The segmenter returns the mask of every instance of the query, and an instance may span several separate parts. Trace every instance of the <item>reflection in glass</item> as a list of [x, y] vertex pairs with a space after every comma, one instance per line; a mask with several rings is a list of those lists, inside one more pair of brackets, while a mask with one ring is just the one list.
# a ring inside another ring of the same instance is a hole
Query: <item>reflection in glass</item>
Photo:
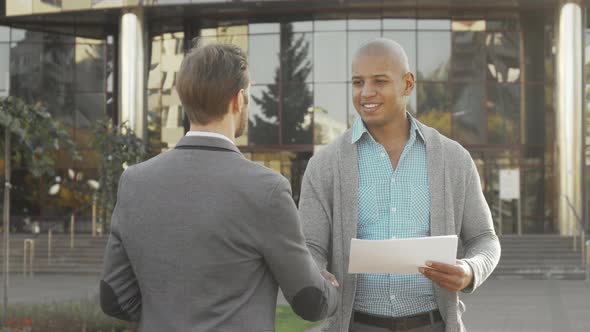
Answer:
[[346, 32], [316, 32], [314, 36], [314, 62], [314, 82], [343, 82], [347, 81], [347, 66], [346, 57], [337, 55], [342, 55], [347, 54], [346, 45]]
[[450, 137], [451, 133], [452, 119], [452, 114], [450, 111], [450, 97], [448, 85], [445, 83], [432, 83], [420, 82], [416, 84], [417, 106], [417, 119], [423, 123], [436, 129], [444, 135]]
[[104, 45], [97, 45], [77, 44], [75, 52], [76, 70], [76, 87], [77, 91], [82, 91], [97, 92], [105, 90], [105, 72], [106, 49]]
[[447, 80], [451, 55], [451, 32], [426, 32], [418, 31], [418, 46], [417, 50], [418, 58], [417, 73], [416, 77], [418, 81], [425, 80]]
[[10, 70], [9, 64], [10, 66], [9, 58], [10, 60], [10, 49], [9, 44], [5, 43], [0, 43], [0, 97], [5, 95], [4, 91], [8, 90], [9, 86]]
[[492, 32], [486, 34], [486, 38], [485, 43], [487, 59], [487, 78], [499, 82], [517, 82], [520, 78], [520, 41], [518, 32]]
[[72, 111], [74, 107], [74, 58], [75, 50], [74, 45], [49, 42], [45, 42], [43, 46], [43, 57], [41, 82], [43, 91], [39, 91], [38, 100], [45, 104], [49, 112], [57, 118], [61, 120], [67, 125], [73, 125], [73, 118]]
[[348, 22], [348, 30], [380, 30], [381, 28], [381, 20], [379, 19], [349, 19]]
[[11, 41], [12, 43], [24, 41], [24, 42], [41, 43], [43, 42], [44, 38], [44, 33], [40, 32], [25, 30], [12, 28], [10, 29], [11, 37]]
[[94, 123], [101, 120], [104, 120], [106, 116], [105, 103], [105, 93], [77, 93], [75, 96], [75, 131], [75, 143], [81, 148], [90, 148], [93, 135], [91, 128]]
[[348, 32], [348, 56], [349, 62], [347, 66], [347, 77], [349, 80], [352, 76], [351, 71], [351, 67], [353, 59], [354, 54], [363, 44], [381, 36], [381, 31], [363, 31], [361, 32]]
[[452, 61], [452, 79], [455, 81], [462, 81], [483, 80], [485, 73], [485, 48], [484, 44], [485, 34], [484, 32], [474, 32], [468, 31], [466, 32], [453, 32]]
[[453, 93], [453, 138], [464, 144], [481, 144], [485, 143], [486, 129], [486, 120], [484, 107], [485, 93], [484, 84], [483, 83], [475, 83], [454, 85], [452, 89]]
[[[310, 85], [305, 83], [310, 76], [312, 68], [310, 55], [311, 34], [305, 34], [293, 33], [292, 24], [284, 24], [282, 27], [281, 50], [281, 81], [283, 85], [281, 95], [274, 96], [277, 98], [282, 98], [282, 112], [281, 116], [282, 134], [282, 144], [312, 144], [312, 129], [309, 123], [308, 109], [313, 104], [313, 90]], [[277, 81], [275, 84], [281, 83]]]
[[10, 40], [10, 27], [6, 26], [0, 26], [0, 42], [9, 42]]
[[450, 30], [451, 26], [451, 21], [447, 19], [418, 19], [417, 22], [418, 30]]
[[311, 84], [305, 84], [303, 81], [290, 84], [283, 85], [283, 97], [281, 123], [282, 129], [282, 144], [312, 144], [312, 131], [310, 111], [313, 104], [313, 89]]
[[516, 84], [493, 84], [488, 84], [487, 100], [486, 104], [488, 111], [487, 120], [488, 144], [519, 144], [520, 118], [520, 87]]
[[262, 34], [275, 33], [279, 33], [280, 31], [280, 24], [278, 23], [255, 23], [253, 24], [249, 24], [249, 34]]
[[269, 35], [252, 35], [248, 37], [249, 53], [249, 61], [252, 84], [269, 84], [274, 82], [279, 71], [280, 39], [279, 34], [273, 34]]
[[270, 84], [268, 85], [263, 85], [251, 86], [251, 100], [249, 106], [249, 140], [250, 144], [279, 144], [278, 130], [279, 122], [278, 114], [279, 108], [279, 100], [277, 97], [279, 94], [279, 86], [276, 84]]
[[484, 20], [478, 20], [474, 21], [466, 20], [454, 20], [452, 23], [452, 30], [455, 31], [485, 31], [486, 29], [486, 21]]
[[314, 87], [314, 102], [313, 113], [314, 135], [314, 144], [319, 145], [328, 144], [347, 129], [347, 109], [348, 89], [349, 85], [346, 83], [340, 83], [318, 84], [316, 83]]
[[390, 39], [400, 44], [406, 53], [409, 63], [411, 72], [416, 73], [416, 31], [383, 31], [383, 37]]
[[416, 20], [411, 18], [387, 18], [383, 19], [383, 29], [386, 30], [390, 29], [393, 30], [415, 30], [416, 28]]
[[318, 20], [314, 22], [314, 27], [315, 31], [342, 31], [346, 30], [346, 20]]
[[300, 21], [298, 22], [290, 22], [290, 23], [293, 27], [293, 31], [296, 32], [312, 32], [313, 30], [313, 21]]

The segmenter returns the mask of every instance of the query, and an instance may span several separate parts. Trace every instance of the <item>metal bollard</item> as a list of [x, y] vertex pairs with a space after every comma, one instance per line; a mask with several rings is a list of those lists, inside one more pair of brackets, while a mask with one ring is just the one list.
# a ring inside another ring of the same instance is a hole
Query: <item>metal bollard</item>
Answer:
[[74, 214], [71, 215], [70, 226], [70, 248], [73, 249], [74, 247], [74, 234], [75, 218]]
[[33, 263], [34, 259], [35, 243], [34, 239], [25, 239], [24, 242], [23, 273], [25, 275], [27, 275], [27, 268], [28, 266], [29, 275], [33, 277]]
[[92, 206], [92, 237], [96, 237], [97, 229], [96, 230], [97, 225], [96, 223], [97, 213], [97, 209], [96, 200], [94, 200]]
[[51, 264], [52, 258], [52, 232], [51, 228], [48, 232], [48, 263]]

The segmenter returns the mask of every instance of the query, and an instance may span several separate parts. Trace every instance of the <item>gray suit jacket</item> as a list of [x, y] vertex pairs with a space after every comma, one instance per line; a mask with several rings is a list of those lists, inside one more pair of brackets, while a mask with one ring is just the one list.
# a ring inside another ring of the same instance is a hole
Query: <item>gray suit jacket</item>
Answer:
[[101, 306], [105, 313], [123, 319], [139, 322], [139, 331], [273, 331], [278, 285], [296, 313], [308, 320], [319, 320], [334, 313], [338, 297], [336, 289], [324, 280], [305, 244], [297, 209], [292, 199], [288, 181], [279, 174], [248, 160], [229, 142], [219, 138], [205, 137], [183, 137], [176, 148], [127, 169], [119, 182], [118, 200], [111, 220], [111, 232], [106, 249], [103, 275], [100, 288]]
[[[348, 130], [332, 144], [322, 149], [311, 159], [304, 176], [299, 207], [308, 246], [320, 269], [326, 269], [335, 275], [342, 287], [337, 314], [324, 323], [324, 330], [335, 332], [348, 331], [353, 309], [356, 286], [356, 275], [347, 273], [351, 238], [356, 238], [358, 217], [358, 162], [356, 145], [351, 144], [351, 131]], [[499, 261], [500, 245], [494, 230], [490, 211], [482, 192], [479, 178], [475, 165], [467, 151], [457, 143], [443, 136], [433, 129], [418, 123], [425, 137], [429, 186], [431, 196], [430, 217], [430, 232], [432, 236], [457, 234], [460, 239], [459, 258], [466, 258], [474, 273], [473, 285], [465, 292], [473, 292], [491, 273]], [[466, 308], [457, 295], [435, 285], [435, 296], [448, 332], [464, 331], [461, 315]]]

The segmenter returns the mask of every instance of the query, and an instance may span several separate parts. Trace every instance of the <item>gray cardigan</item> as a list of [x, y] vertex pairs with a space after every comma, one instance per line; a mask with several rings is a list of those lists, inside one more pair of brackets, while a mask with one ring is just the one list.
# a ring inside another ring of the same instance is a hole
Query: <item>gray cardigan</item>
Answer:
[[[304, 175], [299, 208], [307, 244], [320, 269], [333, 273], [341, 284], [338, 312], [323, 324], [324, 331], [343, 332], [348, 330], [351, 319], [356, 289], [356, 275], [347, 273], [349, 260], [350, 242], [357, 234], [358, 206], [358, 166], [356, 145], [351, 144], [351, 129], [312, 157]], [[432, 236], [458, 234], [459, 240], [458, 258], [465, 258], [475, 274], [473, 284], [463, 292], [472, 292], [479, 287], [494, 269], [500, 258], [500, 245], [494, 230], [490, 211], [483, 195], [476, 167], [468, 152], [456, 142], [444, 137], [434, 129], [417, 122], [424, 136], [426, 144], [429, 186], [431, 195], [430, 218], [430, 232]], [[466, 331], [461, 319], [465, 307], [456, 294], [435, 285], [435, 295], [447, 332]]]

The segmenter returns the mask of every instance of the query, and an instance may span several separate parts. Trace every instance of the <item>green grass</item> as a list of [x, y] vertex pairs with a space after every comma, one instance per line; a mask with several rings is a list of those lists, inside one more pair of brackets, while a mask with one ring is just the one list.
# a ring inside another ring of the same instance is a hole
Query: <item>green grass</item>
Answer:
[[307, 322], [296, 315], [289, 306], [285, 305], [278, 305], [276, 311], [276, 320], [275, 324], [276, 332], [304, 332], [306, 328], [314, 326], [318, 324], [318, 323]]
[[[9, 305], [8, 319], [1, 319], [4, 327], [0, 327], [0, 332], [82, 332], [134, 332], [134, 324], [129, 323], [114, 319], [105, 315], [99, 307], [96, 300], [87, 299], [85, 300], [46, 304], [22, 305]], [[306, 328], [318, 324], [305, 321], [300, 318], [286, 305], [278, 305], [276, 312], [276, 332], [304, 332]]]

